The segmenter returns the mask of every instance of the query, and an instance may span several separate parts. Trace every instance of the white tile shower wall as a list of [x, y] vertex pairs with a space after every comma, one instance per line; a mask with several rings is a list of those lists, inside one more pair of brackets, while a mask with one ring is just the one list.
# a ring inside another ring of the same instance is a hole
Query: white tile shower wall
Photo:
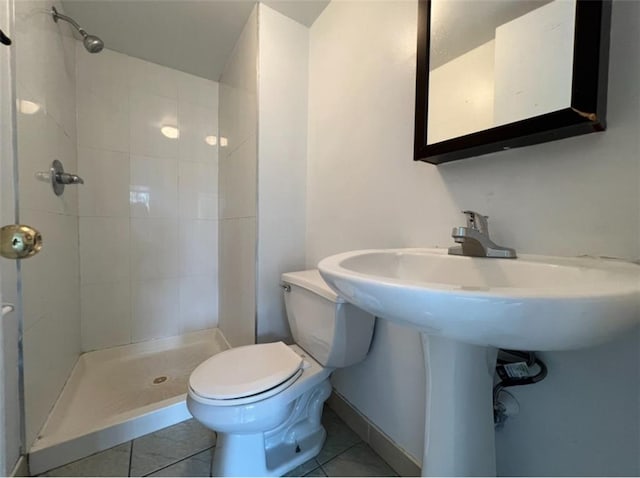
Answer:
[[[216, 326], [218, 321], [218, 210], [218, 125], [217, 119], [218, 83], [105, 49], [98, 55], [89, 55], [79, 43], [77, 49], [77, 80], [79, 173], [87, 182], [80, 190], [80, 244], [82, 347], [85, 351], [168, 336]], [[179, 138], [171, 139], [161, 133], [162, 126], [177, 127]]]
[[280, 274], [305, 268], [305, 220], [308, 64], [309, 29], [261, 3], [259, 9], [259, 82], [258, 211], [257, 340], [263, 342], [287, 339], [290, 335], [280, 284]]
[[[17, 135], [18, 139], [20, 220], [38, 228], [43, 234], [44, 248], [38, 255], [23, 263], [25, 405], [27, 417], [25, 446], [30, 447], [62, 388], [68, 375], [80, 352], [80, 317], [78, 231], [78, 188], [68, 187], [62, 197], [55, 196], [49, 184], [36, 180], [36, 171], [47, 171], [53, 159], [60, 159], [68, 171], [75, 172], [77, 168], [76, 148], [75, 89], [75, 43], [68, 25], [53, 23], [48, 13], [53, 3], [48, 1], [16, 1], [16, 82], [19, 106]], [[55, 2], [56, 8], [61, 8], [60, 2]]]
[[[456, 162], [437, 167], [412, 161], [417, 9], [416, 2], [331, 2], [311, 28], [310, 40], [309, 147], [307, 210], [307, 266], [328, 255], [353, 248], [450, 246], [449, 231], [463, 220], [459, 211], [470, 207], [490, 215], [495, 240], [524, 252], [557, 255], [598, 254], [638, 259], [640, 250], [639, 93], [640, 75], [639, 2], [613, 2], [607, 131]], [[520, 402], [521, 412], [497, 434], [498, 473], [506, 476], [613, 475], [639, 475], [639, 335], [633, 333], [614, 342], [588, 351], [541, 354], [549, 366], [549, 376], [539, 384], [512, 390]], [[335, 373], [334, 386], [358, 409], [417, 460], [422, 460], [425, 385], [420, 341], [416, 332], [379, 320], [369, 358], [361, 364]]]
[[251, 344], [255, 342], [256, 285], [257, 145], [257, 72], [258, 38], [257, 7], [255, 7], [247, 21], [221, 76], [219, 117], [220, 125], [220, 162], [218, 179], [219, 189], [220, 245], [219, 249], [220, 319], [220, 330], [232, 346]]

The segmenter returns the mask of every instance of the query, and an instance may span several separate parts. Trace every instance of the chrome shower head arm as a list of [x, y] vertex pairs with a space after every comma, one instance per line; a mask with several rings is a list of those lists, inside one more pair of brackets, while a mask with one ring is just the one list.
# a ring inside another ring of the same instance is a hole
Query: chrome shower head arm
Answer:
[[69, 23], [80, 33], [83, 37], [87, 35], [86, 31], [74, 20], [70, 17], [61, 13], [59, 13], [55, 6], [51, 6], [51, 13], [53, 20], [57, 23], [60, 19]]

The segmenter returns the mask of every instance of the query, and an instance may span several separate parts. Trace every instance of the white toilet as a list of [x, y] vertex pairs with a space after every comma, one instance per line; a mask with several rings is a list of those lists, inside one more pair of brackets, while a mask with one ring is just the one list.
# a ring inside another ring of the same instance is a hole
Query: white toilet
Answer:
[[320, 422], [323, 404], [331, 392], [329, 377], [335, 368], [350, 366], [363, 360], [368, 352], [374, 328], [374, 317], [346, 302], [328, 287], [317, 270], [282, 274], [287, 316], [296, 345], [287, 346], [282, 342], [252, 345], [234, 348], [215, 355], [198, 366], [190, 376], [187, 405], [195, 419], [218, 434], [213, 461], [213, 476], [280, 476], [317, 455], [323, 444], [326, 433]]

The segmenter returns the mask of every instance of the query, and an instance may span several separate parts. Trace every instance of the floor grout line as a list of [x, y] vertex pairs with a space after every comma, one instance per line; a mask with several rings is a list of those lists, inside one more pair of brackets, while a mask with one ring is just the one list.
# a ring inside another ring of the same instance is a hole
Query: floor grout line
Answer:
[[[209, 477], [213, 477], [213, 460], [215, 452], [215, 446], [213, 446], [212, 449], [212, 456], [210, 461], [209, 459], [209, 468], [207, 476]], [[217, 441], [216, 439], [216, 443], [217, 445]]]
[[[345, 424], [346, 428], [345, 430], [340, 426], [336, 426], [334, 431], [338, 442], [345, 440], [342, 445], [337, 447], [335, 455], [326, 458], [321, 462], [317, 455], [311, 459], [311, 464], [316, 465], [312, 469], [305, 474], [314, 473], [323, 476], [329, 476], [327, 470], [330, 469], [339, 474], [342, 469], [343, 464], [334, 462], [357, 447], [366, 446], [375, 455], [394, 472], [393, 468], [372, 449], [368, 443], [358, 436], [349, 436], [348, 430], [354, 431]], [[195, 450], [190, 447], [198, 442], [189, 442], [191, 446], [185, 447], [191, 450], [181, 450], [186, 454], [178, 459], [174, 457], [170, 462], [154, 468], [142, 475], [136, 473], [135, 477], [148, 477], [153, 474], [161, 472], [193, 458], [199, 454], [206, 453], [211, 456], [216, 451], [217, 437], [216, 433], [216, 440], [213, 445], [206, 446]], [[124, 473], [131, 477], [133, 469], [133, 456], [135, 452], [135, 443], [138, 439], [128, 441], [128, 457], [120, 455], [119, 462], [122, 469], [126, 467], [127, 469]], [[207, 464], [200, 458], [197, 462], [193, 464], [199, 472], [205, 473], [210, 477], [213, 473], [213, 460], [209, 459]], [[178, 471], [174, 469], [173, 473], [187, 473], [192, 469], [191, 464], [184, 464], [177, 468], [183, 471]], [[143, 449], [139, 449], [136, 455], [136, 460], [137, 468], [140, 468], [138, 461], [145, 456], [144, 451], [147, 448], [143, 447]], [[142, 467], [141, 471], [149, 465], [161, 465], [162, 459], [159, 463], [155, 462], [151, 462]], [[98, 475], [91, 475], [90, 471], [84, 470], [87, 476], [100, 476]], [[93, 466], [99, 466], [102, 472], [104, 464], [90, 465]], [[340, 423], [345, 423], [339, 418]], [[334, 463], [331, 467], [327, 465]], [[340, 438], [343, 433], [345, 435]]]
[[131, 478], [132, 455], [133, 457], [133, 444], [134, 440], [130, 440], [129, 453], [129, 462], [127, 476]]
[[[378, 454], [369, 444], [362, 440], [358, 441], [360, 442], [354, 444], [349, 447], [323, 463], [319, 466], [327, 477], [329, 476], [327, 472], [323, 466], [328, 464], [347, 452], [352, 449], [359, 445], [364, 444], [392, 471], [396, 476], [400, 477], [400, 476], [391, 465]], [[315, 461], [319, 463], [317, 459]]]
[[351, 445], [347, 448], [340, 452], [334, 456], [323, 462], [322, 463], [316, 459], [316, 462], [321, 466], [330, 462], [337, 458], [348, 451], [356, 446], [361, 444], [365, 442], [360, 439], [358, 442]]
[[[215, 444], [214, 446], [203, 449], [200, 450], [176, 461], [154, 470], [144, 475], [141, 476], [146, 477], [147, 477], [154, 473], [156, 473], [167, 468], [177, 464], [188, 459], [192, 458], [196, 455], [208, 450], [212, 450], [215, 448]], [[209, 476], [211, 476], [211, 470], [210, 469]]]

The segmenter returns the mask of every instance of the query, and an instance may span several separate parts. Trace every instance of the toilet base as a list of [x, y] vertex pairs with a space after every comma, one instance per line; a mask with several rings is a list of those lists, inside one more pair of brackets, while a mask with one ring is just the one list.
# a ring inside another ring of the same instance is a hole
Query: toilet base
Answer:
[[321, 423], [322, 406], [331, 393], [331, 385], [327, 378], [297, 399], [290, 415], [284, 423], [269, 431], [258, 433], [219, 433], [213, 457], [212, 476], [281, 476], [317, 455], [324, 443], [326, 433]]
[[213, 457], [212, 476], [281, 476], [316, 456], [324, 443], [326, 436], [325, 428], [320, 426], [318, 430], [310, 436], [299, 440], [298, 445], [302, 451], [295, 453], [296, 446], [284, 443], [269, 450], [264, 449], [264, 433], [245, 435], [219, 433], [217, 442]]

